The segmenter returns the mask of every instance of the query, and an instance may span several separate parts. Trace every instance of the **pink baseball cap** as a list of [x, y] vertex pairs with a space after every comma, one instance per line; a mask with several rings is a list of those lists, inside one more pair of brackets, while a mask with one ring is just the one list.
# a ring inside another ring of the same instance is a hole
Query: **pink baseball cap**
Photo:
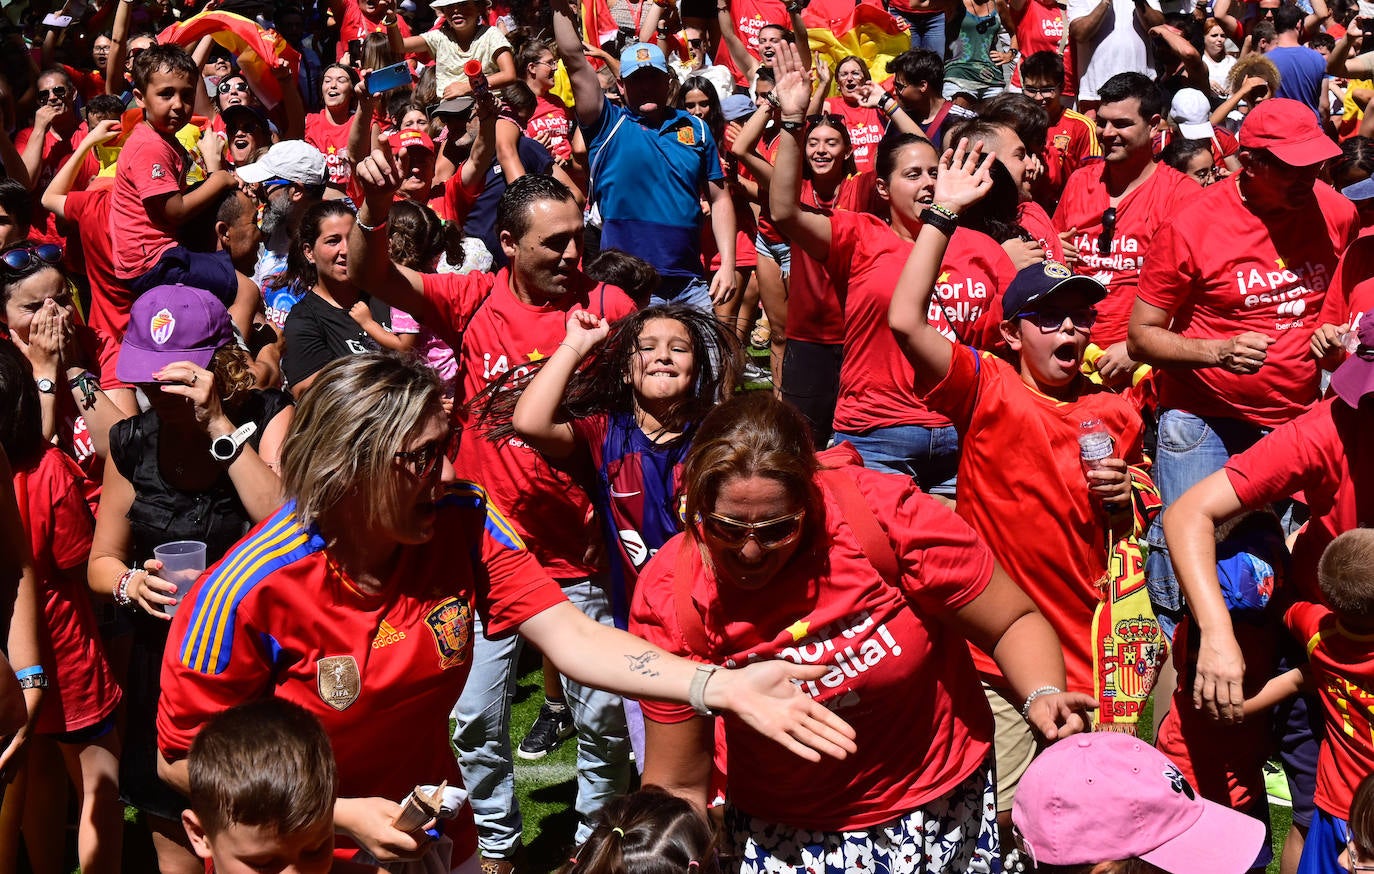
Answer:
[[1134, 736], [1111, 732], [1073, 735], [1051, 746], [1030, 765], [1019, 783], [1013, 809], [1013, 821], [1024, 848], [1037, 864], [1078, 865], [1139, 858], [1171, 874], [1243, 874], [1254, 865], [1265, 839], [1265, 823], [1201, 797], [1169, 758]]

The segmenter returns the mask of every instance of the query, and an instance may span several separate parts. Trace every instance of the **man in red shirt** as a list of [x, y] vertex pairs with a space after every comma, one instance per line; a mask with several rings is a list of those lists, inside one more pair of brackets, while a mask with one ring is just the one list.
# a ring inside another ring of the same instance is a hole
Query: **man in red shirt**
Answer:
[[1201, 190], [1196, 182], [1166, 165], [1154, 162], [1151, 135], [1161, 119], [1162, 97], [1151, 79], [1139, 73], [1121, 73], [1110, 78], [1099, 90], [1097, 121], [1104, 160], [1081, 168], [1068, 178], [1053, 221], [1058, 232], [1073, 231], [1072, 241], [1080, 254], [1075, 270], [1079, 275], [1091, 276], [1107, 287], [1108, 295], [1098, 306], [1098, 321], [1093, 331], [1094, 343], [1105, 350], [1098, 362], [1098, 371], [1110, 386], [1125, 382], [1138, 364], [1126, 349], [1127, 328], [1148, 241], [1175, 212], [1180, 202]]
[[[583, 219], [569, 188], [548, 176], [528, 175], [509, 185], [498, 209], [497, 228], [510, 266], [495, 274], [421, 274], [396, 265], [389, 259], [384, 228], [394, 195], [406, 173], [397, 158], [378, 152], [358, 163], [354, 177], [363, 192], [363, 205], [349, 240], [349, 278], [432, 329], [457, 352], [460, 390], [455, 405], [460, 433], [475, 424], [464, 406], [476, 395], [513, 369], [518, 373], [554, 352], [565, 336], [568, 313], [581, 308], [613, 321], [632, 312], [635, 306], [620, 289], [596, 283], [580, 271]], [[569, 473], [553, 467], [535, 450], [517, 439], [495, 443], [471, 432], [460, 443], [454, 467], [462, 476], [479, 472], [492, 500], [507, 508], [509, 521], [537, 559], [574, 603], [599, 622], [612, 623], [603, 566], [587, 553], [597, 526], [583, 523], [591, 517], [590, 499]], [[466, 783], [472, 794], [484, 860], [504, 869], [519, 848], [522, 823], [515, 798], [508, 718], [518, 646], [514, 641], [492, 642], [477, 634], [473, 674], [454, 712], [459, 724], [456, 738]], [[564, 677], [569, 705], [579, 731], [577, 812], [582, 818], [578, 841], [591, 832], [585, 822], [607, 799], [626, 790], [629, 776], [629, 738], [620, 698], [578, 685]]]
[[1051, 212], [1057, 205], [1069, 176], [1092, 159], [1103, 156], [1093, 120], [1064, 106], [1062, 100], [1068, 75], [1064, 58], [1054, 51], [1039, 51], [1026, 58], [1018, 69], [1021, 76], [1023, 93], [1044, 109], [1048, 116], [1048, 127], [1043, 155], [1045, 170], [1035, 181], [1034, 199]]
[[[19, 132], [14, 141], [27, 171], [30, 190], [41, 194], [62, 165], [69, 159], [73, 151], [72, 137], [80, 122], [75, 109], [76, 87], [70, 76], [62, 68], [53, 68], [42, 73], [37, 80], [38, 107], [35, 113], [33, 126]], [[44, 242], [64, 243], [64, 239], [57, 231], [55, 220], [45, 209], [35, 209], [33, 227], [36, 237]]]
[[[1155, 478], [1166, 508], [1195, 483], [1225, 465], [1228, 458], [1252, 445], [1264, 434], [1306, 411], [1318, 399], [1319, 369], [1309, 353], [1309, 341], [1341, 252], [1356, 235], [1355, 207], [1317, 178], [1323, 163], [1341, 152], [1323, 133], [1308, 108], [1296, 101], [1272, 97], [1250, 112], [1239, 135], [1242, 171], [1192, 197], [1152, 241], [1149, 261], [1142, 272], [1129, 331], [1130, 355], [1154, 365], [1161, 412]], [[1151, 528], [1147, 574], [1157, 606], [1173, 611], [1182, 608], [1159, 519]]]

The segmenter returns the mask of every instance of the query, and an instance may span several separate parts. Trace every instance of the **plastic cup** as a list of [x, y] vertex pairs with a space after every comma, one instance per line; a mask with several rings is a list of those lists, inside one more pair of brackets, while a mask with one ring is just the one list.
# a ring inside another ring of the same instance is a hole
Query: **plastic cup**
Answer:
[[184, 540], [171, 542], [154, 548], [154, 558], [162, 563], [162, 569], [157, 576], [176, 585], [175, 597], [178, 604], [164, 606], [164, 612], [170, 616], [174, 615], [182, 599], [206, 568], [206, 544], [199, 541]]

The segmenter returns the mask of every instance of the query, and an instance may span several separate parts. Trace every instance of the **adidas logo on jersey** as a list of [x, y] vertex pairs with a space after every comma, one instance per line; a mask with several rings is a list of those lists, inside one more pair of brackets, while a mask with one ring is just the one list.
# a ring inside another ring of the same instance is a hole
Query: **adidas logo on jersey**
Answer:
[[405, 639], [406, 635], [403, 631], [399, 631], [383, 619], [375, 638], [371, 645], [373, 649], [379, 649], [392, 644], [396, 643]]

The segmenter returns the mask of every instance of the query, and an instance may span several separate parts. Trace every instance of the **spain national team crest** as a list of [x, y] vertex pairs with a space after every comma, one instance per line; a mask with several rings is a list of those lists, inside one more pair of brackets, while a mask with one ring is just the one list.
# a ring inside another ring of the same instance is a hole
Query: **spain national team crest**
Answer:
[[440, 660], [440, 668], [446, 670], [463, 663], [467, 657], [470, 640], [472, 624], [471, 608], [465, 601], [455, 598], [448, 598], [432, 609], [425, 617], [425, 622], [433, 633]]
[[688, 125], [681, 127], [677, 130], [677, 137], [680, 143], [686, 145], [691, 146], [696, 144], [694, 129], [689, 123]]
[[1061, 152], [1066, 151], [1070, 146], [1071, 138], [1068, 134], [1061, 133], [1054, 135], [1053, 142], [1055, 149]]
[[171, 337], [175, 328], [176, 320], [169, 310], [164, 307], [153, 316], [150, 322], [150, 337], [157, 345], [164, 345]]
[[361, 679], [358, 665], [354, 656], [326, 656], [317, 661], [317, 687], [322, 700], [336, 710], [343, 711], [353, 704], [359, 697], [361, 690]]

